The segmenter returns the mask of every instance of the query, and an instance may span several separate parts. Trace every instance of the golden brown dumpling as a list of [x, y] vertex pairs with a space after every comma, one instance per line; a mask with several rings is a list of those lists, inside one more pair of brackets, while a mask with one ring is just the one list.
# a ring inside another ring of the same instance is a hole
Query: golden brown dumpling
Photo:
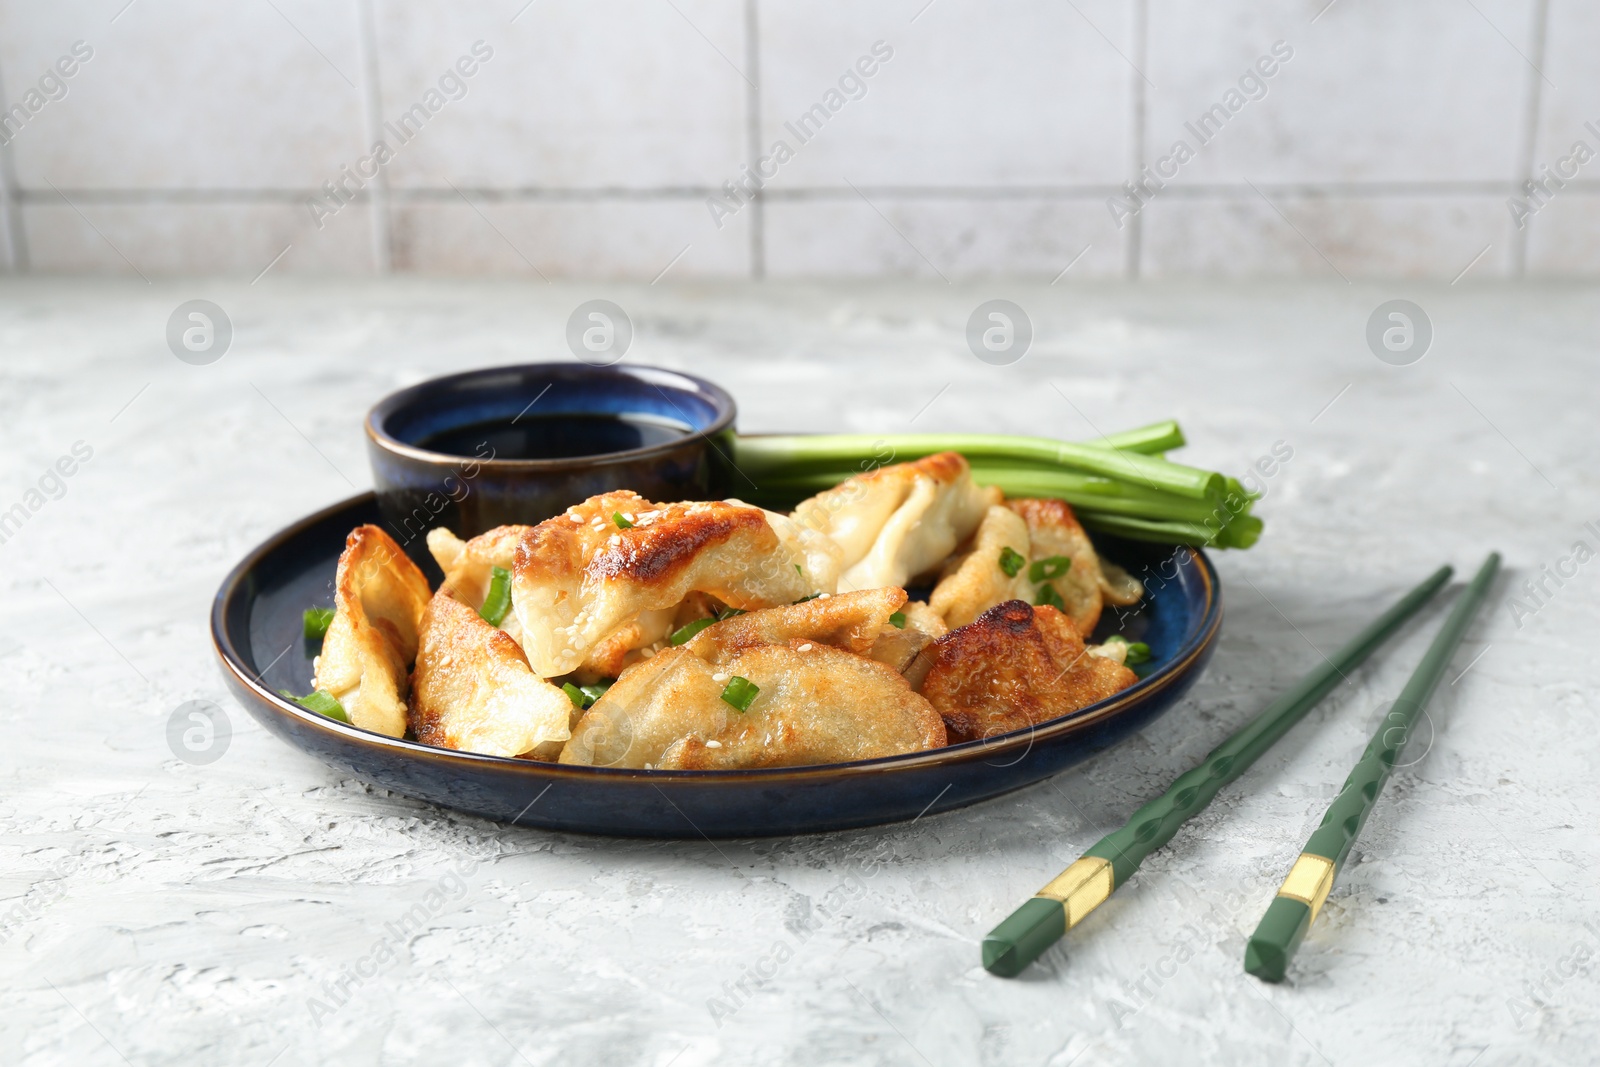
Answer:
[[1071, 560], [1071, 567], [1052, 583], [1082, 636], [1087, 638], [1093, 631], [1106, 601], [1121, 607], [1136, 603], [1143, 595], [1142, 585], [1124, 571], [1099, 558], [1088, 536], [1067, 503], [1059, 500], [1022, 498], [1007, 501], [1007, 506], [1027, 522], [1031, 545], [1031, 561], [1060, 556]]
[[707, 627], [686, 644], [689, 650], [713, 663], [738, 649], [760, 644], [785, 644], [810, 641], [828, 644], [846, 651], [867, 654], [889, 623], [890, 618], [906, 601], [906, 593], [897, 587], [822, 596], [796, 604], [766, 609], [735, 616]]
[[[449, 529], [437, 528], [428, 533], [429, 549], [445, 574], [443, 587], [469, 606], [479, 610], [487, 595], [494, 566], [510, 572], [514, 569], [517, 544], [535, 528], [524, 525], [505, 525], [463, 542]], [[615, 677], [627, 664], [638, 658], [637, 651], [665, 638], [672, 632], [675, 608], [642, 612], [595, 642], [576, 672], [587, 678]], [[523, 631], [517, 613], [512, 609], [501, 620], [500, 627], [521, 644]]]
[[913, 689], [919, 689], [933, 661], [932, 653], [935, 641], [949, 631], [943, 619], [926, 604], [912, 600], [902, 606], [903, 625], [897, 626], [892, 623], [883, 628], [867, 654], [872, 659], [890, 666], [903, 675]]
[[[561, 758], [566, 763], [668, 769], [786, 766], [865, 759], [942, 746], [944, 729], [932, 709], [894, 668], [867, 658], [907, 598], [903, 590], [892, 588], [846, 593], [742, 614], [709, 626], [681, 647], [668, 649], [628, 669], [578, 723]], [[742, 712], [721, 698], [733, 677], [745, 678], [760, 688], [753, 702]]]
[[1005, 506], [995, 505], [988, 509], [967, 553], [953, 561], [954, 569], [940, 580], [929, 599], [929, 607], [941, 617], [948, 627], [964, 626], [995, 605], [1013, 599], [1033, 600], [1034, 591], [1025, 566], [1019, 565], [1014, 574], [1007, 574], [1003, 564], [1008, 549], [1020, 562], [1029, 560], [1030, 538], [1026, 520]]
[[641, 611], [632, 619], [613, 630], [590, 648], [577, 672], [585, 678], [615, 678], [628, 665], [640, 658], [640, 650], [659, 644], [673, 632], [677, 607]]
[[1089, 654], [1073, 622], [1053, 607], [1034, 607], [1015, 599], [988, 610], [972, 623], [952, 631], [936, 643], [935, 659], [920, 689], [944, 720], [951, 744], [995, 736], [1068, 715], [1131, 686], [1138, 679], [1129, 668], [1108, 658]]
[[757, 644], [790, 644], [807, 641], [821, 642], [884, 663], [903, 675], [915, 690], [931, 658], [914, 668], [920, 653], [948, 630], [941, 619], [921, 602], [908, 602], [904, 591], [894, 587], [824, 596], [795, 605], [768, 609], [731, 618], [707, 628], [688, 643], [687, 648], [712, 662], [736, 649]]
[[[442, 527], [429, 530], [426, 541], [431, 554], [444, 573], [441, 588], [475, 611], [481, 609], [490, 587], [494, 567], [500, 567], [509, 573], [513, 567], [517, 542], [533, 527], [524, 525], [502, 525], [464, 542], [451, 531]], [[521, 631], [514, 612], [508, 612], [499, 625], [520, 643]]]
[[[1037, 604], [1041, 599], [1041, 585], [1048, 584], [1083, 638], [1092, 634], [1106, 601], [1120, 605], [1134, 604], [1144, 593], [1141, 585], [1124, 571], [1100, 560], [1089, 538], [1066, 501], [1022, 498], [989, 509], [966, 554], [954, 558], [930, 599], [930, 605], [952, 627], [965, 625], [999, 603], [1016, 598]], [[1033, 577], [1032, 566], [1048, 562], [1056, 577]], [[1001, 566], [1009, 551], [1022, 561], [1011, 575]]]
[[464, 542], [451, 531], [441, 527], [428, 531], [427, 542], [431, 554], [445, 574], [441, 589], [449, 591], [455, 598], [476, 611], [481, 608], [488, 591], [494, 566], [509, 571], [513, 568], [517, 543], [534, 528], [526, 525], [502, 525]]
[[497, 756], [518, 756], [549, 742], [565, 742], [574, 705], [563, 691], [531, 672], [521, 648], [509, 635], [481, 618], [476, 611], [441, 589], [432, 599], [422, 621], [409, 719], [419, 741], [430, 745]]
[[[937, 712], [890, 667], [817, 641], [795, 641], [788, 645], [755, 645], [738, 648], [711, 664], [685, 647], [671, 648], [629, 668], [580, 720], [559, 760], [565, 764], [658, 769], [725, 769], [813, 765], [875, 758], [942, 747], [946, 734]], [[747, 710], [741, 711], [721, 698], [732, 678], [742, 677], [760, 688]]]
[[579, 670], [594, 648], [621, 627], [644, 618], [644, 613], [673, 610], [693, 592], [708, 593], [727, 605], [748, 610], [790, 603], [810, 594], [833, 591], [838, 575], [839, 549], [826, 539], [787, 521], [775, 524], [760, 508], [724, 501], [655, 504], [626, 491], [599, 495], [533, 528], [517, 544], [512, 597], [530, 666], [544, 678]]
[[838, 586], [843, 591], [905, 585], [913, 577], [936, 567], [976, 530], [988, 507], [1001, 501], [1000, 490], [975, 485], [968, 462], [956, 452], [945, 452], [859, 474], [801, 503], [793, 513], [799, 525], [826, 535], [842, 548], [844, 571]]
[[338, 561], [335, 579], [335, 612], [314, 665], [313, 688], [326, 690], [339, 701], [353, 725], [392, 737], [401, 737], [405, 733], [408, 667], [417, 652], [418, 628], [430, 596], [426, 578], [390, 536], [374, 525], [363, 525], [352, 530]]

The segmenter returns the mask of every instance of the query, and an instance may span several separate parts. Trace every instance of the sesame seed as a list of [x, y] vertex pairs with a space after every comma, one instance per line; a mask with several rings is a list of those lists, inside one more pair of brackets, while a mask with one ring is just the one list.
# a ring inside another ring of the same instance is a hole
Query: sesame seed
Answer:
[[725, 682], [729, 680], [731, 676], [725, 672], [719, 672], [712, 675], [712, 680], [718, 682]]
[[704, 743], [707, 748], [711, 748], [720, 749], [722, 746], [720, 742], [715, 740], [709, 740]]
[[797, 652], [806, 652], [812, 650], [813, 646], [809, 642], [798, 646]]

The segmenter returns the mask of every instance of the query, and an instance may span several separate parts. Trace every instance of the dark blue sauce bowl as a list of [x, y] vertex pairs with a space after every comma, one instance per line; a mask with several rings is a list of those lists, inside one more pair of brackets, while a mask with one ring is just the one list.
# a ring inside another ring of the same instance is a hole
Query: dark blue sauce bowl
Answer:
[[716, 494], [719, 438], [732, 434], [737, 410], [732, 396], [711, 382], [679, 372], [646, 366], [599, 367], [576, 363], [544, 363], [481, 369], [433, 379], [389, 395], [370, 410], [365, 425], [378, 506], [386, 528], [415, 558], [427, 530], [443, 525], [465, 539], [504, 524], [535, 524], [595, 494], [628, 488], [652, 500], [712, 499]]

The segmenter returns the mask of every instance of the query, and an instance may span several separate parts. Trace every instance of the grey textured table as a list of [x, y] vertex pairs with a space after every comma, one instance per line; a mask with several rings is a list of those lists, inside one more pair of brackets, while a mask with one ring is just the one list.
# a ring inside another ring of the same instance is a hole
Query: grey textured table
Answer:
[[[1596, 1059], [1600, 942], [1594, 665], [1598, 565], [1572, 556], [1575, 541], [1600, 550], [1600, 500], [1594, 470], [1598, 290], [1592, 287], [915, 285], [606, 287], [451, 282], [267, 280], [257, 283], [12, 280], [0, 285], [0, 512], [23, 502], [29, 518], [0, 545], [0, 674], [6, 742], [0, 748], [0, 1061], [36, 1064], [697, 1064], [1578, 1063]], [[566, 354], [565, 317], [592, 296], [617, 300], [638, 329], [629, 358], [709, 374], [738, 395], [745, 429], [1021, 431], [1080, 438], [1173, 415], [1185, 424], [1194, 461], [1240, 472], [1280, 442], [1294, 453], [1267, 482], [1267, 536], [1254, 551], [1220, 555], [1228, 619], [1211, 669], [1179, 708], [1122, 746], [1051, 781], [978, 807], [877, 830], [759, 842], [639, 842], [511, 830], [386, 794], [328, 769], [262, 732], [224, 692], [206, 635], [209, 600], [227, 568], [284, 523], [368, 485], [359, 420], [380, 394], [441, 371]], [[1351, 680], [1023, 979], [1003, 982], [979, 969], [977, 940], [1002, 916], [1397, 594], [1444, 560], [1471, 568], [1497, 546], [1511, 569], [1468, 642], [1285, 985], [1267, 988], [1240, 972], [1245, 937], [1432, 632], [1425, 623]], [[1010, 368], [980, 364], [962, 339], [968, 313], [995, 295], [1020, 302], [1036, 326], [1032, 351]], [[1425, 359], [1401, 368], [1375, 359], [1364, 338], [1369, 313], [1397, 295], [1422, 304], [1436, 333]], [[235, 324], [231, 351], [208, 367], [181, 364], [163, 338], [171, 311], [191, 297], [217, 301]], [[203, 767], [175, 758], [165, 731], [175, 707], [195, 698], [223, 706], [236, 732], [223, 758]], [[93, 454], [58, 482], [44, 473], [79, 442]], [[1518, 589], [1546, 567], [1567, 572], [1534, 597]]]

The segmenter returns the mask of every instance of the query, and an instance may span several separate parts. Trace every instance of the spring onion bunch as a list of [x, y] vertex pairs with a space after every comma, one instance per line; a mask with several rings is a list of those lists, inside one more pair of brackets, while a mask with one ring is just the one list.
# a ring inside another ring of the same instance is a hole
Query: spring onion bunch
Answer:
[[1046, 438], [979, 434], [803, 435], [735, 436], [731, 458], [743, 476], [738, 482], [740, 496], [768, 507], [784, 507], [864, 471], [945, 451], [957, 451], [969, 460], [977, 483], [999, 486], [1008, 496], [1060, 498], [1071, 504], [1084, 526], [1138, 540], [1224, 548], [1248, 548], [1259, 539], [1263, 522], [1249, 512], [1257, 498], [1232, 477], [1168, 461], [1164, 454], [1186, 444], [1178, 423], [1170, 420], [1089, 442], [1073, 443]]

